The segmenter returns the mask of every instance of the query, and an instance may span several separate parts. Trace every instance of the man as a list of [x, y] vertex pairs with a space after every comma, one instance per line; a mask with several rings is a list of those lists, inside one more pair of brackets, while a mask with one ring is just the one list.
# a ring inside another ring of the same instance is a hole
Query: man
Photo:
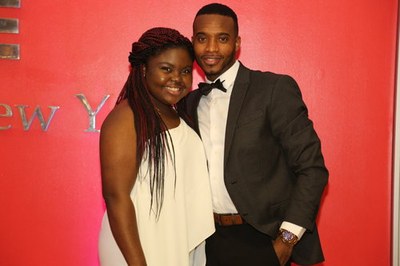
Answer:
[[253, 266], [290, 265], [291, 261], [301, 264], [315, 264], [324, 260], [315, 221], [323, 191], [328, 179], [328, 174], [321, 151], [320, 141], [308, 116], [307, 110], [296, 82], [289, 76], [251, 70], [235, 59], [241, 44], [236, 13], [223, 4], [210, 4], [201, 8], [194, 19], [192, 41], [194, 46], [197, 63], [205, 73], [207, 83], [215, 82], [214, 89], [204, 84], [192, 92], [182, 105], [186, 106], [196, 129], [204, 142], [209, 168], [213, 198], [213, 204], [216, 232], [206, 242], [207, 265], [242, 266]]

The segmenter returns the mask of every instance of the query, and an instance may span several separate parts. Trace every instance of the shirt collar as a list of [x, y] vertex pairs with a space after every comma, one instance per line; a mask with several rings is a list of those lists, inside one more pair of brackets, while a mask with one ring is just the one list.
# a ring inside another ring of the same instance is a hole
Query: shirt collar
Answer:
[[[234, 64], [226, 71], [217, 78], [215, 80], [221, 79], [221, 82], [224, 81], [223, 84], [226, 89], [231, 89], [234, 82], [239, 69], [240, 64], [238, 60], [236, 60]], [[211, 83], [211, 81], [206, 78], [206, 82], [209, 83]]]

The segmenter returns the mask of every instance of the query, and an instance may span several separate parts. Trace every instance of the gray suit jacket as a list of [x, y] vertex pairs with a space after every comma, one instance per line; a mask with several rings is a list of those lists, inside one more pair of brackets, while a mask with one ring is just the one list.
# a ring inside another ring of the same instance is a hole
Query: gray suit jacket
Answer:
[[[292, 256], [293, 261], [299, 264], [312, 264], [320, 262], [324, 259], [315, 222], [324, 188], [327, 184], [328, 174], [321, 151], [320, 141], [309, 118], [306, 106], [302, 99], [297, 83], [289, 76], [250, 70], [241, 64], [234, 85], [230, 101], [226, 129], [224, 163], [224, 178], [226, 187], [237, 209], [247, 222], [260, 231], [275, 239], [282, 221], [287, 221], [308, 229], [294, 249]], [[197, 107], [202, 94], [195, 90], [179, 103], [179, 109], [186, 111], [195, 130], [199, 133], [197, 114]]]

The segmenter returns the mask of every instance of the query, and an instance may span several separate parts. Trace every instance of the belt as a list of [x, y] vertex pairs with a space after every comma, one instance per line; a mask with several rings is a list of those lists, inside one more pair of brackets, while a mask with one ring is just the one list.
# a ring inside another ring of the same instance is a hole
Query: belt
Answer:
[[214, 213], [214, 219], [215, 223], [221, 226], [225, 226], [238, 225], [244, 224], [247, 222], [239, 215], [241, 214], [218, 214]]

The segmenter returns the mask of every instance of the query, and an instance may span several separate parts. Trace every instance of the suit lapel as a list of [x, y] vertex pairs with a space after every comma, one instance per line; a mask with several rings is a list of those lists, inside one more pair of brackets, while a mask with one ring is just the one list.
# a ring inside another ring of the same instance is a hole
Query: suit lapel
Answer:
[[248, 89], [250, 77], [250, 70], [245, 67], [241, 64], [240, 65], [237, 76], [235, 80], [231, 96], [229, 105], [227, 121], [225, 137], [224, 163], [225, 167], [226, 165], [232, 143], [238, 118], [241, 111], [242, 105], [246, 94]]
[[191, 96], [189, 100], [191, 101], [188, 104], [190, 107], [189, 113], [193, 122], [194, 129], [198, 134], [201, 137], [199, 126], [197, 109], [200, 100], [202, 96], [198, 89], [194, 91], [193, 91]]

